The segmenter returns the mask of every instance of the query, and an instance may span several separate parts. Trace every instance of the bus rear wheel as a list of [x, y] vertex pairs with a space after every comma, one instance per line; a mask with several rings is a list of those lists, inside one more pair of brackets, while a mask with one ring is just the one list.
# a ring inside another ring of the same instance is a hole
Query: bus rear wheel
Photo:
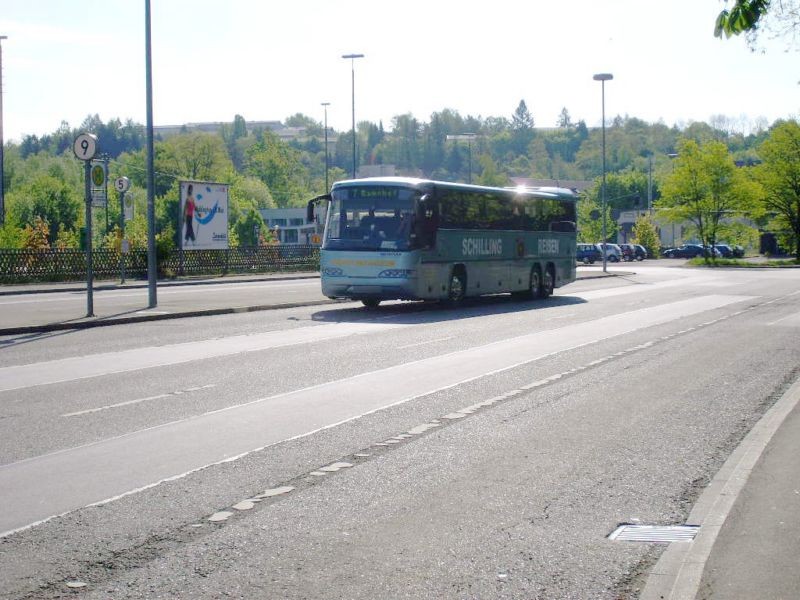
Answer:
[[539, 298], [545, 299], [552, 295], [554, 288], [554, 274], [552, 265], [548, 265], [545, 271], [541, 286], [540, 287]]
[[377, 299], [371, 298], [367, 299], [362, 299], [361, 301], [362, 303], [366, 308], [373, 309], [377, 308], [380, 304], [381, 301]]
[[463, 272], [459, 270], [454, 270], [450, 278], [447, 300], [451, 304], [458, 304], [464, 300], [466, 292], [466, 278]]
[[530, 299], [535, 299], [540, 297], [542, 292], [542, 278], [541, 271], [539, 266], [535, 266], [531, 271], [530, 280], [529, 293], [528, 295]]

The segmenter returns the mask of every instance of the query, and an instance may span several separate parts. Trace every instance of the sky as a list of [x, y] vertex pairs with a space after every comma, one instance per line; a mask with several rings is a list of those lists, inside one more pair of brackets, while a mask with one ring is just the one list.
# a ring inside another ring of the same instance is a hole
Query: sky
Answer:
[[[464, 116], [509, 118], [523, 99], [539, 127], [554, 127], [562, 108], [591, 127], [601, 123], [601, 84], [591, 78], [597, 72], [611, 73], [615, 79], [605, 83], [606, 117], [618, 115], [681, 126], [725, 114], [746, 131], [754, 123], [800, 116], [800, 53], [786, 51], [784, 41], [767, 42], [765, 53], [750, 52], [743, 39], [720, 40], [712, 36], [715, 17], [724, 6], [723, 0], [457, 0], [279, 0], [151, 0], [154, 124], [165, 125], [232, 120], [237, 113], [249, 121], [283, 120], [299, 112], [324, 122], [323, 102], [328, 102], [328, 125], [341, 132], [351, 129], [351, 63], [342, 54], [365, 54], [354, 62], [356, 121], [369, 120], [391, 130], [393, 117], [408, 113], [426, 123], [434, 112], [451, 109]], [[144, 0], [1, 0], [0, 34], [9, 37], [2, 41], [3, 128], [5, 141], [54, 132], [63, 120], [77, 128], [88, 115], [146, 123]]]

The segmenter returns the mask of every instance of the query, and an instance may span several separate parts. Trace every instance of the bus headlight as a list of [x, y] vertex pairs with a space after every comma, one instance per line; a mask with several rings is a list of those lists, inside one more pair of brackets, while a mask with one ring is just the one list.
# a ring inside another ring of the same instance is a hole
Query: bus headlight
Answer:
[[385, 278], [406, 279], [414, 276], [415, 271], [411, 269], [389, 269], [387, 270], [381, 271], [378, 275], [379, 278]]
[[330, 277], [340, 277], [344, 275], [343, 269], [336, 267], [325, 267], [322, 271], [322, 275]]

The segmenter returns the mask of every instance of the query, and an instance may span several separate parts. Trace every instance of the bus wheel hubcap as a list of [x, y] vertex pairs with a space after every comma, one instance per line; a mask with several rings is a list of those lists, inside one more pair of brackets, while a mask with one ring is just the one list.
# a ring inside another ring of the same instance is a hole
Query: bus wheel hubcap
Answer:
[[540, 289], [540, 276], [538, 271], [534, 271], [531, 275], [531, 284], [530, 289], [533, 296], [538, 296]]
[[450, 290], [450, 298], [453, 300], [460, 300], [463, 296], [463, 286], [461, 278], [457, 275], [453, 275], [451, 279]]

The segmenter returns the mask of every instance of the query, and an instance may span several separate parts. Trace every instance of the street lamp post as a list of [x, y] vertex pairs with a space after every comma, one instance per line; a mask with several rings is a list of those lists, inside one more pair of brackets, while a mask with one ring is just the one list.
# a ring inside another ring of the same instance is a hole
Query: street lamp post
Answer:
[[364, 54], [347, 54], [342, 56], [342, 58], [351, 60], [352, 111], [352, 124], [353, 146], [353, 163], [352, 176], [354, 180], [356, 177], [356, 138], [355, 115], [355, 103], [354, 64], [355, 59], [364, 57]]
[[324, 134], [325, 156], [325, 193], [328, 193], [329, 189], [329, 165], [328, 142], [327, 108], [330, 104], [330, 102], [322, 102], [321, 104], [324, 108]]
[[154, 151], [153, 126], [152, 56], [151, 49], [151, 7], [150, 0], [145, 0], [145, 55], [146, 97], [146, 152], [147, 204], [148, 242], [148, 307], [153, 308], [157, 306], [157, 269], [155, 235]]
[[606, 146], [605, 123], [605, 97], [604, 90], [605, 82], [613, 79], [613, 75], [609, 73], [594, 74], [593, 79], [601, 82], [602, 123], [602, 188], [601, 192], [602, 204], [602, 229], [603, 267], [603, 271], [607, 273], [607, 239], [606, 216]]
[[2, 35], [0, 38], [0, 225], [5, 224], [5, 211], [4, 188], [4, 146], [3, 129], [2, 78], [2, 41], [7, 39], [7, 36]]

